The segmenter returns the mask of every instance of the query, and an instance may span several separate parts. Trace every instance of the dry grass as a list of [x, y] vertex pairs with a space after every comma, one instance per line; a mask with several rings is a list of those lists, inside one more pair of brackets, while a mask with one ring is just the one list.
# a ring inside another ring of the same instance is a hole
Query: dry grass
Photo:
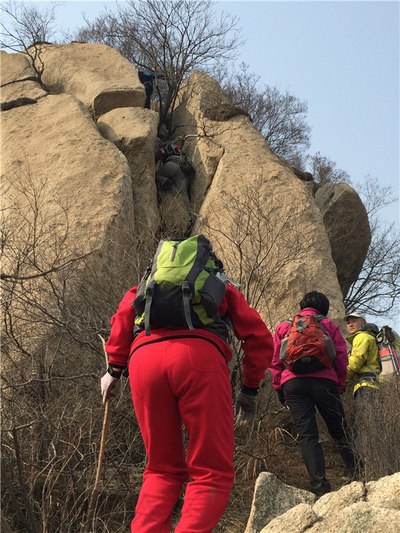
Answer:
[[[47, 425], [21, 427], [17, 432], [20, 445], [20, 455], [17, 461], [15, 437], [3, 425], [2, 494], [3, 528], [7, 532], [7, 522], [12, 531], [35, 533], [45, 526], [48, 533], [84, 532], [87, 507], [93, 485], [101, 424], [101, 405], [89, 395], [87, 399], [90, 406], [67, 401], [64, 394], [60, 402], [53, 397], [46, 406], [30, 401], [29, 395], [21, 390], [18, 402], [24, 405], [26, 421], [45, 417]], [[215, 533], [243, 533], [250, 513], [255, 481], [262, 471], [272, 472], [284, 483], [306, 490], [308, 479], [288, 411], [282, 408], [267, 389], [262, 391], [263, 402], [259, 409], [260, 418], [253, 428], [235, 429], [235, 459], [236, 479], [229, 504]], [[122, 533], [128, 529], [140, 487], [145, 461], [143, 446], [133, 414], [129, 394], [122, 390], [114, 402], [105, 458], [101, 492], [95, 514], [93, 531], [97, 533]], [[363, 429], [362, 438], [356, 434], [355, 447], [364, 460], [363, 480], [369, 481], [400, 470], [400, 460], [395, 451], [400, 438], [399, 384], [392, 382], [386, 384], [376, 398], [362, 412], [361, 425]], [[344, 485], [341, 477], [343, 466], [334, 445], [321, 430], [326, 462], [327, 476], [335, 490]], [[351, 426], [354, 432], [354, 400], [350, 397], [345, 400]], [[7, 397], [3, 398], [3, 409], [12, 409]], [[180, 500], [175, 513], [175, 521], [179, 518]], [[30, 522], [28, 506], [31, 512], [34, 528]], [[60, 395], [53, 385], [54, 393]]]
[[397, 452], [400, 440], [400, 382], [394, 378], [383, 381], [378, 392], [370, 394], [368, 398], [358, 399], [348, 399], [346, 404], [352, 422], [351, 427], [354, 446], [361, 465], [361, 478], [368, 482], [400, 471], [400, 457]]

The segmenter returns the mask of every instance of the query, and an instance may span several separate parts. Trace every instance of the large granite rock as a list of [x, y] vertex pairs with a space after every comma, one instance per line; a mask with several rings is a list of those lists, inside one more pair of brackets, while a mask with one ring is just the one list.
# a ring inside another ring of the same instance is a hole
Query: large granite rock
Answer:
[[[37, 81], [37, 77], [26, 55], [22, 54], [10, 54], [1, 50], [0, 53], [0, 66], [1, 88], [0, 98], [2, 110], [9, 104], [19, 101], [20, 103], [25, 98], [25, 104], [34, 102], [26, 102], [27, 98], [35, 102], [47, 94]], [[11, 104], [9, 107], [13, 107]]]
[[157, 139], [158, 113], [146, 109], [135, 107], [125, 107], [111, 110], [101, 116], [97, 122], [98, 127], [103, 136], [114, 144], [125, 156], [131, 170], [132, 185], [134, 208], [134, 224], [137, 240], [144, 239], [149, 247], [156, 246], [154, 241], [160, 221], [160, 215], [158, 207], [155, 177], [155, 150]]
[[316, 501], [314, 495], [305, 491], [299, 491], [280, 482], [271, 473], [261, 473], [256, 483], [251, 513], [246, 529], [246, 533], [279, 533], [283, 531], [290, 533], [301, 533], [305, 531], [312, 533], [328, 533], [332, 532], [355, 533], [363, 532], [372, 533], [383, 531], [390, 533], [396, 533], [400, 527], [400, 473], [385, 477], [377, 481], [364, 484], [360, 482], [354, 482], [344, 486], [336, 492], [326, 494]]
[[[71, 273], [63, 289], [59, 289], [58, 296], [49, 291], [45, 293], [39, 285], [30, 287], [30, 300], [36, 302], [37, 311], [41, 308], [55, 317], [59, 317], [61, 310], [73, 309], [76, 305], [76, 294], [86, 294], [91, 310], [105, 308], [99, 303], [115, 289], [121, 295], [118, 279], [126, 283], [132, 270], [131, 261], [125, 251], [133, 249], [135, 229], [133, 225], [134, 216], [131, 177], [127, 160], [113, 144], [103, 138], [84, 105], [71, 95], [47, 95], [34, 105], [13, 108], [2, 113], [2, 164], [1, 169], [3, 220], [8, 233], [4, 244], [3, 269], [8, 275], [16, 270], [19, 275], [30, 275], [61, 265], [73, 267], [76, 258], [85, 257], [84, 261], [75, 263], [74, 280]], [[34, 328], [35, 318], [31, 317], [33, 330], [28, 338], [30, 350], [34, 350], [33, 334], [38, 335], [42, 344], [46, 325], [42, 318]], [[89, 293], [89, 286], [94, 281], [98, 284], [94, 295]], [[31, 315], [25, 314], [25, 322]], [[20, 260], [24, 267], [17, 266]], [[49, 323], [58, 323], [56, 318]]]
[[[225, 102], [226, 98], [216, 81], [204, 74], [197, 72], [190, 77], [181, 94], [180, 106], [175, 113], [174, 124], [176, 131], [183, 135], [197, 133], [197, 138], [192, 140], [197, 183], [194, 183], [195, 196], [201, 205], [197, 228], [208, 234], [217, 245], [217, 250], [230, 274], [246, 286], [247, 294], [257, 305], [264, 319], [271, 326], [297, 311], [298, 303], [306, 291], [319, 290], [325, 293], [331, 301], [330, 317], [338, 319], [344, 315], [344, 309], [329, 240], [320, 211], [307, 184], [299, 180], [288, 165], [271, 152], [261, 134], [256, 131], [247, 117], [233, 112], [227, 114], [228, 120], [216, 121], [215, 111], [217, 101]], [[211, 146], [213, 156], [210, 163], [209, 153]]]
[[93, 111], [95, 116], [99, 116], [113, 109], [124, 107], [144, 107], [145, 95], [144, 87], [139, 80], [137, 71], [131, 63], [121, 55], [118, 51], [103, 44], [83, 43], [77, 42], [65, 45], [53, 45], [43, 44], [40, 48], [41, 59], [44, 64], [43, 81], [51, 93], [67, 93], [73, 95], [85, 104], [87, 108]]
[[[160, 195], [156, 192], [154, 152], [157, 144], [158, 115], [155, 111], [143, 109], [144, 89], [138, 78], [136, 69], [115, 50], [101, 44], [74, 43], [67, 45], [40, 45], [40, 53], [45, 65], [43, 80], [52, 94], [47, 94], [36, 81], [25, 55], [3, 53], [2, 76], [6, 80], [5, 95], [7, 106], [16, 96], [31, 99], [33, 104], [9, 108], [4, 114], [7, 167], [21, 161], [40, 175], [45, 171], [49, 188], [68, 200], [73, 218], [79, 220], [86, 211], [85, 247], [102, 240], [113, 209], [104, 209], [109, 193], [119, 179], [107, 166], [120, 164], [126, 185], [124, 202], [129, 202], [131, 218], [114, 218], [113, 224], [123, 228], [117, 240], [121, 249], [127, 232], [135, 233], [135, 243], [144, 241], [152, 249], [161, 231], [171, 236], [188, 234], [194, 221], [193, 231], [204, 231], [213, 241], [231, 276], [240, 280], [248, 297], [258, 309], [270, 327], [298, 310], [298, 303], [305, 292], [316, 289], [324, 292], [331, 301], [330, 317], [338, 319], [344, 315], [343, 292], [359, 271], [368, 238], [355, 239], [358, 229], [353, 218], [345, 223], [350, 230], [345, 245], [354, 248], [358, 242], [361, 248], [349, 256], [343, 243], [334, 231], [345, 219], [345, 213], [356, 212], [355, 219], [364, 221], [361, 232], [366, 235], [365, 210], [354, 192], [347, 186], [321, 187], [314, 201], [312, 184], [298, 179], [286, 161], [272, 153], [264, 140], [241, 110], [232, 106], [215, 80], [199, 71], [192, 74], [183, 87], [173, 117], [174, 133], [186, 137], [185, 149], [196, 170], [191, 189], [190, 202], [178, 191], [172, 190]], [[101, 176], [100, 183], [94, 186], [88, 182]], [[78, 230], [78, 224], [69, 229], [73, 236]], [[10, 149], [13, 142], [18, 149]], [[106, 152], [96, 156], [98, 150]]]
[[125, 158], [113, 145], [103, 138], [83, 104], [70, 95], [48, 95], [35, 105], [15, 108], [2, 114], [2, 175], [10, 179], [15, 186], [14, 196], [18, 196], [18, 179], [28, 175], [38, 184], [45, 182], [44, 193], [58, 197], [59, 201], [68, 206], [69, 229], [71, 242], [79, 243], [82, 250], [88, 250], [102, 245], [105, 234], [116, 213], [127, 208], [132, 214], [132, 196], [129, 167]]
[[294, 507], [301, 507], [301, 504], [307, 504], [306, 509], [315, 501], [315, 496], [310, 492], [286, 485], [279, 481], [277, 477], [273, 474], [268, 472], [263, 472], [258, 477], [255, 485], [252, 506], [245, 533], [259, 533], [266, 524], [276, 517], [284, 513]]
[[321, 186], [316, 192], [315, 200], [323, 215], [323, 221], [327, 231], [331, 247], [332, 257], [336, 266], [338, 279], [343, 295], [346, 295], [352, 283], [357, 280], [362, 268], [371, 240], [371, 232], [365, 207], [356, 191], [352, 187], [345, 183], [336, 184], [328, 183]]

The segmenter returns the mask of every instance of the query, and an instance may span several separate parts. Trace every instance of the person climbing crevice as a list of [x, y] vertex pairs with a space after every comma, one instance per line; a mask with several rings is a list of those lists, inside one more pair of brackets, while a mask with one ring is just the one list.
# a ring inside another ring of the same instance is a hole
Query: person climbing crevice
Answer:
[[194, 166], [188, 158], [184, 148], [185, 138], [179, 137], [170, 141], [161, 142], [156, 153], [156, 162], [159, 161], [159, 167], [155, 175], [157, 189], [159, 196], [168, 191], [175, 189], [182, 197], [186, 208], [190, 213], [191, 209], [191, 185], [196, 173]]

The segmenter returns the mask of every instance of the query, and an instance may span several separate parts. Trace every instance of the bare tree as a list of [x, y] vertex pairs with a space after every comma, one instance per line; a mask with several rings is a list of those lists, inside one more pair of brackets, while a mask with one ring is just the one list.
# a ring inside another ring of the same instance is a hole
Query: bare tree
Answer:
[[328, 183], [350, 183], [350, 175], [345, 171], [337, 168], [337, 163], [318, 152], [311, 156], [307, 156], [307, 160], [311, 173], [313, 176], [315, 181], [321, 185]]
[[348, 312], [359, 310], [373, 316], [379, 317], [384, 316], [393, 316], [399, 310], [400, 284], [400, 239], [397, 225], [384, 223], [381, 218], [381, 209], [393, 203], [396, 199], [390, 186], [381, 186], [377, 180], [367, 176], [366, 181], [359, 185], [359, 192], [366, 207], [369, 218], [371, 230], [371, 243], [361, 272], [356, 282], [352, 284], [345, 298], [344, 302]]
[[242, 63], [237, 73], [229, 76], [218, 74], [222, 86], [232, 100], [234, 104], [240, 107], [248, 113], [255, 127], [262, 133], [271, 149], [291, 162], [296, 154], [308, 148], [310, 144], [310, 128], [306, 121], [307, 103], [286, 92], [282, 93], [277, 87], [263, 86], [260, 82], [260, 77], [248, 71], [248, 65]]
[[0, 4], [0, 10], [2, 17], [0, 23], [0, 43], [1, 47], [7, 50], [24, 54], [28, 59], [37, 77], [37, 80], [44, 90], [48, 90], [42, 80], [42, 76], [45, 68], [41, 52], [42, 45], [50, 40], [54, 34], [54, 26], [56, 15], [56, 9], [59, 4], [51, 4], [45, 8], [41, 9], [34, 5], [21, 2], [10, 1], [10, 2]]
[[[2, 526], [12, 531], [47, 532], [83, 532], [89, 497], [92, 493], [102, 414], [98, 377], [104, 370], [104, 353], [97, 334], [107, 332], [109, 318], [114, 311], [122, 291], [121, 286], [115, 298], [110, 297], [100, 273], [95, 273], [91, 254], [79, 254], [72, 243], [68, 208], [49, 195], [45, 182], [28, 173], [11, 178], [3, 203], [1, 243], [3, 273], [0, 280], [2, 295], [2, 371], [1, 375], [2, 413]], [[138, 483], [144, 467], [144, 451], [137, 425], [131, 414], [131, 399], [125, 387], [121, 387], [120, 396], [113, 404], [113, 414], [116, 418], [109, 431], [106, 465], [92, 519], [93, 531], [104, 527], [109, 531], [121, 532], [126, 530], [133, 495], [129, 475], [133, 464], [137, 470]], [[7, 190], [7, 177], [2, 178]]]
[[117, 15], [107, 11], [92, 22], [86, 21], [87, 25], [78, 32], [77, 38], [85, 41], [103, 42], [116, 48], [140, 69], [148, 69], [163, 78], [162, 87], [156, 84], [159, 102], [160, 122], [170, 128], [173, 111], [181, 84], [193, 70], [201, 68], [206, 69], [213, 63], [225, 61], [235, 56], [235, 51], [242, 44], [236, 18], [223, 13], [219, 14], [213, 9], [214, 3], [210, 0], [166, 0], [162, 2], [155, 0], [130, 0], [118, 7]]

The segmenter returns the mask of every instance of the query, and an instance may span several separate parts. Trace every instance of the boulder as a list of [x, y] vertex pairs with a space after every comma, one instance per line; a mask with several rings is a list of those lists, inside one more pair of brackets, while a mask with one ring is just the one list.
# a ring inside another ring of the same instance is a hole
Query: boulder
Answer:
[[283, 484], [274, 474], [267, 472], [263, 472], [258, 477], [255, 486], [251, 510], [245, 533], [256, 533], [263, 531], [263, 527], [274, 518], [284, 513], [293, 507], [297, 506], [302, 507], [298, 504], [304, 504], [306, 510], [306, 514], [311, 516], [307, 509], [310, 506], [305, 504], [310, 504], [315, 501], [315, 497], [312, 493]]
[[102, 115], [97, 122], [98, 127], [103, 137], [114, 143], [126, 158], [131, 171], [134, 212], [134, 225], [136, 232], [136, 238], [140, 240], [144, 239], [149, 247], [154, 246], [154, 241], [160, 222], [160, 216], [157, 201], [157, 195], [155, 177], [155, 150], [157, 142], [158, 113], [143, 108], [133, 107], [125, 107], [112, 110]]
[[[326, 533], [336, 531], [347, 533], [357, 533], [361, 532], [374, 533], [382, 531], [393, 533], [399, 531], [400, 523], [400, 474], [396, 473], [376, 481], [367, 483], [355, 482], [344, 486], [337, 491], [326, 494], [314, 503], [302, 503], [297, 505], [280, 515], [271, 519], [260, 529], [261, 533], [276, 533], [283, 531], [290, 533], [299, 533], [305, 531], [312, 533]], [[255, 508], [252, 519], [258, 524], [263, 521], [258, 518], [264, 514]], [[289, 498], [292, 493], [291, 488], [287, 489], [282, 483], [279, 490], [287, 491]], [[285, 499], [285, 493], [279, 497]], [[257, 490], [257, 480], [255, 494]]]
[[[119, 284], [129, 283], [132, 272], [131, 259], [122, 251], [133, 248], [135, 229], [133, 225], [134, 214], [131, 175], [126, 158], [112, 143], [102, 137], [85, 106], [71, 95], [49, 95], [39, 100], [36, 104], [12, 109], [2, 114], [2, 175], [4, 223], [12, 226], [14, 214], [20, 213], [20, 223], [14, 230], [14, 239], [18, 233], [18, 247], [31, 242], [36, 231], [34, 264], [38, 262], [45, 271], [47, 265], [59, 264], [78, 257], [87, 256], [84, 262], [79, 263], [80, 270], [75, 283], [70, 280], [66, 286], [69, 293], [75, 292], [79, 286], [99, 281], [101, 288], [96, 297], [100, 300], [102, 296], [115, 290], [121, 296], [121, 289], [116, 289]], [[67, 309], [71, 302], [65, 293], [63, 307]], [[12, 271], [13, 265], [3, 263], [4, 270], [8, 266]]]
[[[32, 100], [35, 102], [40, 98], [44, 97], [47, 93], [40, 85], [37, 80], [37, 76], [30, 64], [28, 56], [20, 53], [8, 53], [4, 51], [0, 51], [0, 66], [1, 88], [0, 100], [2, 110], [10, 109], [19, 106], [14, 103], [19, 100], [19, 105], [26, 105], [33, 102], [29, 102], [26, 100]], [[25, 99], [25, 103], [21, 103], [22, 99]]]
[[[196, 171], [193, 189], [203, 198], [195, 231], [202, 231], [218, 244], [217, 251], [231, 276], [239, 281], [258, 304], [258, 309], [270, 327], [298, 310], [298, 303], [306, 291], [319, 290], [325, 293], [331, 301], [330, 317], [338, 319], [344, 314], [341, 290], [337, 280], [336, 267], [332, 259], [330, 244], [320, 211], [316, 205], [310, 188], [295, 175], [288, 164], [271, 152], [263, 137], [253, 126], [247, 117], [237, 114], [222, 122], [217, 122], [212, 111], [215, 107], [215, 102], [227, 99], [217, 82], [205, 74], [196, 71], [188, 80], [180, 96], [180, 104], [174, 116], [174, 128], [181, 135], [193, 135]], [[213, 169], [207, 163], [209, 146], [214, 145], [214, 160]], [[253, 286], [248, 286], [249, 280], [240, 278], [242, 271], [252, 271], [249, 277]], [[258, 256], [257, 267], [251, 262]], [[209, 102], [212, 109], [207, 108]]]
[[323, 185], [316, 191], [315, 200], [323, 216], [323, 221], [327, 231], [332, 252], [332, 257], [337, 269], [337, 276], [344, 297], [346, 295], [352, 283], [357, 280], [362, 268], [371, 240], [371, 232], [365, 207], [356, 191], [346, 183], [328, 183]]
[[79, 99], [97, 117], [113, 109], [124, 107], [143, 107], [145, 102], [145, 92], [144, 87], [139, 80], [138, 73], [134, 66], [115, 49], [105, 45], [96, 43], [83, 43], [76, 42], [65, 45], [50, 45], [44, 44], [39, 48], [41, 56], [45, 66], [42, 79], [51, 93], [68, 93]]

